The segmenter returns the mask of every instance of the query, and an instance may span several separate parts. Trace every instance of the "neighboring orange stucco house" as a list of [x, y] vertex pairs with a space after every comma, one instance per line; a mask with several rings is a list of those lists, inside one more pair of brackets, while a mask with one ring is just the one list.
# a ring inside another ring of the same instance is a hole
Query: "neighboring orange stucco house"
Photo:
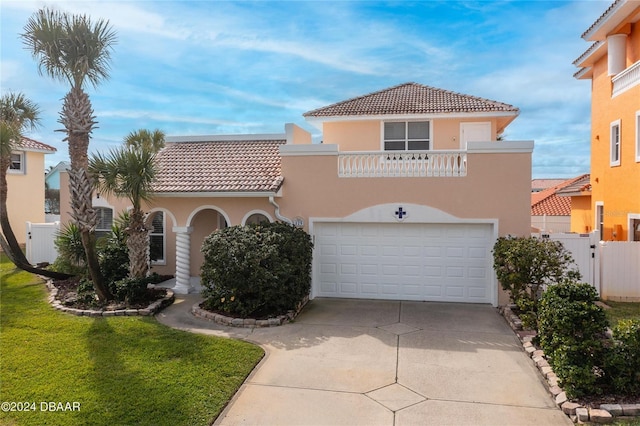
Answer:
[[581, 232], [598, 229], [603, 240], [640, 241], [640, 0], [619, 0], [614, 2], [582, 36], [586, 41], [593, 42], [590, 48], [573, 63], [581, 69], [574, 75], [578, 79], [591, 80], [592, 91], [591, 134], [591, 198], [586, 198], [584, 193], [576, 198], [576, 211], [572, 215], [572, 231]]
[[7, 202], [7, 209], [11, 226], [17, 239], [20, 244], [26, 244], [26, 222], [41, 223], [45, 222], [45, 155], [56, 152], [55, 148], [29, 138], [23, 138], [11, 155], [11, 163], [7, 172], [8, 195]]
[[[530, 234], [530, 195], [532, 141], [513, 142], [497, 141], [497, 137], [520, 111], [511, 105], [413, 83], [408, 83], [311, 111], [304, 115], [308, 122], [322, 129], [323, 143], [312, 143], [310, 132], [288, 123], [282, 135], [195, 136], [170, 137], [158, 157], [160, 172], [155, 186], [156, 196], [148, 206], [153, 252], [158, 254], [153, 270], [176, 275], [178, 292], [192, 291], [190, 277], [199, 276], [202, 263], [201, 246], [204, 238], [216, 228], [265, 220], [284, 220], [306, 229], [314, 240], [312, 297], [335, 297], [488, 303], [506, 302], [493, 272], [491, 250], [497, 236]], [[93, 204], [116, 214], [128, 204], [96, 195]], [[62, 193], [61, 206], [68, 202], [68, 194]]]

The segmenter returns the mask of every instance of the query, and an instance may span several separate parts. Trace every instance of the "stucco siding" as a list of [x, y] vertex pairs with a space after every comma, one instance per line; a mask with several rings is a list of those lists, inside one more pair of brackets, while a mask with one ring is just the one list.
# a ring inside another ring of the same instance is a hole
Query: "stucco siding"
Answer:
[[25, 173], [15, 173], [11, 172], [7, 173], [7, 182], [8, 186], [7, 201], [7, 210], [12, 229], [19, 243], [26, 244], [26, 222], [41, 223], [45, 223], [44, 192], [44, 153], [32, 152], [27, 151], [25, 154]]

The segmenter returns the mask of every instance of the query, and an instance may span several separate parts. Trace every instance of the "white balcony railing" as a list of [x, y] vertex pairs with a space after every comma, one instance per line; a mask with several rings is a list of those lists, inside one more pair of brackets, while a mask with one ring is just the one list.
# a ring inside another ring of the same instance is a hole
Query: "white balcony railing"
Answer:
[[629, 67], [612, 78], [613, 87], [612, 92], [612, 97], [618, 96], [620, 94], [639, 84], [640, 84], [640, 60]]
[[338, 156], [338, 177], [456, 177], [467, 176], [467, 151], [385, 151], [383, 152], [341, 152]]

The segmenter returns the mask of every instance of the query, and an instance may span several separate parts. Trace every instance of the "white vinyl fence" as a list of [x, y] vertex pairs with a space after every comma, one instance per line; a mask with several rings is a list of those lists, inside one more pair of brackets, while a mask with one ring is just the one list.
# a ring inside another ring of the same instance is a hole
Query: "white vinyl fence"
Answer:
[[48, 223], [35, 223], [27, 222], [26, 249], [26, 256], [28, 261], [32, 264], [45, 263], [43, 262], [52, 263], [56, 260], [58, 254], [54, 242], [60, 229], [60, 222]]
[[599, 241], [599, 233], [595, 231], [589, 234], [560, 233], [546, 235], [542, 237], [562, 242], [566, 249], [571, 252], [582, 276], [582, 281], [594, 286], [603, 300], [626, 301], [640, 301], [640, 242]]
[[609, 241], [600, 243], [600, 250], [601, 296], [604, 300], [623, 301], [640, 301], [640, 242], [624, 242]]

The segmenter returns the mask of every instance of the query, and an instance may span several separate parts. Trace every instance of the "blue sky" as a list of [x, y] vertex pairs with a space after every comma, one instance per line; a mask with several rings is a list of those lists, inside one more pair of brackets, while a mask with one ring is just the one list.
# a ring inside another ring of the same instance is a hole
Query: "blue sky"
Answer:
[[140, 128], [161, 129], [168, 135], [188, 135], [252, 133], [283, 133], [285, 123], [292, 122], [307, 128], [319, 140], [319, 131], [306, 123], [302, 113], [332, 103], [410, 81], [512, 104], [522, 109], [519, 117], [505, 130], [506, 140], [535, 140], [532, 177], [570, 177], [589, 172], [590, 81], [575, 80], [572, 62], [590, 46], [579, 36], [608, 8], [610, 0], [570, 1], [424, 1], [404, 2], [344, 1], [254, 2], [208, 1], [0, 1], [0, 87], [2, 92], [21, 91], [43, 108], [43, 125], [29, 136], [58, 148], [57, 154], [47, 156], [47, 167], [69, 158], [58, 119], [62, 98], [68, 89], [65, 84], [39, 75], [36, 63], [18, 38], [31, 14], [43, 6], [110, 20], [119, 37], [113, 53], [111, 78], [95, 89], [88, 87], [99, 128], [94, 131], [90, 151], [101, 151], [119, 145], [126, 134]]

